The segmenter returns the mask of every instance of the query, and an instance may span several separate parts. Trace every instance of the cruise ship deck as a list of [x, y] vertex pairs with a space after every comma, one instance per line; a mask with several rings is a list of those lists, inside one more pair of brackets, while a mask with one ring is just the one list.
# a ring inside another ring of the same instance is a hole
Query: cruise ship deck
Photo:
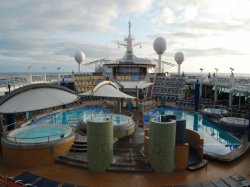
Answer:
[[[0, 101], [0, 110], [2, 139], [1, 144], [0, 175], [14, 177], [26, 171], [33, 173], [43, 178], [50, 179], [62, 184], [67, 183], [75, 185], [96, 187], [117, 186], [141, 186], [145, 187], [162, 186], [225, 186], [242, 186], [245, 180], [250, 186], [250, 146], [249, 119], [250, 78], [235, 77], [232, 70], [230, 76], [220, 76], [216, 74], [207, 76], [201, 74], [187, 75], [180, 73], [180, 64], [184, 61], [183, 53], [177, 53], [178, 74], [167, 75], [162, 65], [175, 66], [170, 63], [161, 61], [160, 55], [165, 51], [166, 45], [164, 38], [158, 37], [154, 43], [155, 51], [159, 54], [158, 69], [157, 74], [155, 60], [136, 57], [133, 53], [133, 38], [130, 32], [131, 25], [129, 21], [129, 34], [124, 43], [117, 43], [126, 47], [126, 52], [123, 58], [113, 61], [104, 61], [101, 70], [93, 73], [80, 73], [82, 60], [85, 55], [81, 52], [77, 52], [75, 58], [79, 65], [79, 73], [75, 73], [62, 75], [58, 73], [50, 76], [28, 74], [23, 77], [3, 78], [0, 83], [3, 96]], [[182, 113], [166, 114], [165, 108]], [[36, 129], [37, 136], [31, 129]]]

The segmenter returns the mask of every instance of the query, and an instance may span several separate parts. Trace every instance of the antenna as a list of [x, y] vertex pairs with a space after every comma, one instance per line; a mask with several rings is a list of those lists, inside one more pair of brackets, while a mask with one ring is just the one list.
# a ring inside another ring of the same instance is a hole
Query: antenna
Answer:
[[131, 22], [130, 21], [128, 22], [129, 26], [129, 36], [131, 32]]

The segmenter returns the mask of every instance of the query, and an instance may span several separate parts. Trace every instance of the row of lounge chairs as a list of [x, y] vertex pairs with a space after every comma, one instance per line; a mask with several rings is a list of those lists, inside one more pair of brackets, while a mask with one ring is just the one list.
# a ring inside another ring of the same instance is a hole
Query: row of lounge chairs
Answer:
[[193, 108], [194, 106], [194, 102], [190, 102], [186, 101], [188, 102], [182, 101], [176, 101], [176, 106], [179, 107], [185, 107], [183, 108], [188, 107], [189, 107]]
[[57, 181], [53, 180], [43, 177], [39, 176], [29, 172], [26, 171], [22, 173], [13, 178], [11, 177], [1, 177], [2, 181], [6, 181], [6, 183], [2, 182], [0, 183], [0, 187], [1, 185], [5, 187], [5, 186], [20, 187], [87, 187], [83, 185], [76, 185], [65, 183], [61, 183]]
[[177, 101], [178, 98], [174, 96], [153, 96], [154, 101], [155, 100], [159, 100], [157, 99], [162, 100], [163, 99], [167, 102], [173, 102]]

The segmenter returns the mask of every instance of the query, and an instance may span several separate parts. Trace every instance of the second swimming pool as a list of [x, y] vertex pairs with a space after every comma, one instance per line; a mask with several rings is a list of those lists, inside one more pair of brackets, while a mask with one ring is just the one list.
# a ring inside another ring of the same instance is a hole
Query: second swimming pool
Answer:
[[155, 120], [159, 120], [160, 119], [160, 115], [176, 115], [177, 119], [178, 120], [182, 119], [186, 119], [186, 128], [189, 129], [196, 131], [204, 138], [204, 148], [207, 152], [219, 154], [217, 155], [224, 155], [229, 153], [233, 151], [239, 147], [240, 145], [240, 140], [228, 133], [222, 130], [216, 126], [216, 124], [203, 116], [202, 115], [195, 112], [183, 110], [175, 108], [169, 108], [165, 107], [167, 108], [156, 108], [149, 111], [144, 114], [144, 123], [148, 125], [151, 118], [155, 118]]

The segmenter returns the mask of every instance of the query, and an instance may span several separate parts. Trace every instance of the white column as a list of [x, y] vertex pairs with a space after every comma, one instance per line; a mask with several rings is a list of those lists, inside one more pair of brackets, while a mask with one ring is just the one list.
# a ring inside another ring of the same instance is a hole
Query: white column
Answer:
[[61, 77], [59, 71], [58, 73], [58, 85], [60, 85], [60, 81]]
[[158, 73], [161, 73], [162, 72], [161, 67], [161, 54], [159, 54], [158, 65]]
[[44, 83], [46, 83], [46, 73], [44, 71], [44, 77], [43, 75]]
[[178, 64], [178, 74], [180, 77], [181, 65], [181, 64]]
[[81, 64], [79, 64], [79, 74], [81, 71]]

